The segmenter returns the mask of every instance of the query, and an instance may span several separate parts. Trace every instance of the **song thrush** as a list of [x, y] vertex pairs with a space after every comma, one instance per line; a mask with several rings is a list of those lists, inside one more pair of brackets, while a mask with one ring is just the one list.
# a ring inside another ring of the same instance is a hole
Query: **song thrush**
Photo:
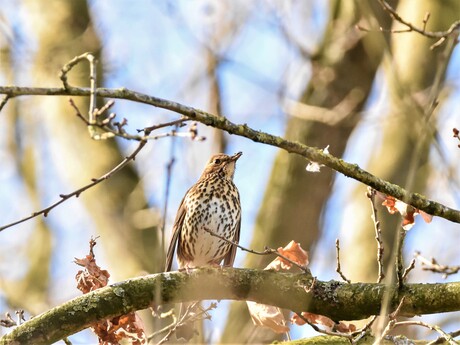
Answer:
[[167, 254], [165, 270], [170, 272], [176, 246], [177, 244], [177, 259], [179, 268], [191, 268], [209, 265], [219, 265], [223, 261], [224, 266], [233, 266], [237, 247], [209, 233], [205, 229], [234, 242], [238, 242], [240, 234], [241, 212], [239, 193], [237, 188], [233, 182], [236, 162], [243, 153], [239, 152], [234, 155], [218, 154], [211, 157], [198, 181], [186, 193], [179, 207], [174, 224], [172, 237]]

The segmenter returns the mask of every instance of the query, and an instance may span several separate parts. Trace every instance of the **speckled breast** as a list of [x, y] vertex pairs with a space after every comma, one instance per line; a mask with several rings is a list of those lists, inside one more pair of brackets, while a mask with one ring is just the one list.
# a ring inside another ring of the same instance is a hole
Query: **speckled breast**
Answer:
[[216, 265], [220, 263], [232, 247], [229, 243], [212, 235], [203, 229], [207, 229], [230, 240], [234, 240], [236, 231], [241, 215], [240, 201], [238, 191], [232, 180], [220, 177], [212, 177], [214, 178], [204, 180], [194, 186], [194, 190], [189, 192], [185, 199], [186, 208], [187, 210], [181, 234], [182, 250], [180, 261], [182, 261], [181, 267], [197, 267], [207, 265]]

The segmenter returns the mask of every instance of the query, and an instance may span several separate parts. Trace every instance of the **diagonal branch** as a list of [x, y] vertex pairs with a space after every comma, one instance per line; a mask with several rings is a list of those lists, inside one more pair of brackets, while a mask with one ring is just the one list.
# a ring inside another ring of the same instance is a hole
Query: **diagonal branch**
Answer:
[[47, 216], [51, 210], [55, 208], [64, 202], [74, 197], [79, 197], [81, 193], [110, 178], [114, 174], [122, 169], [131, 161], [135, 160], [136, 156], [140, 152], [147, 142], [148, 141], [141, 141], [137, 147], [130, 155], [125, 158], [116, 166], [111, 170], [98, 178], [93, 178], [90, 183], [68, 194], [61, 194], [59, 195], [61, 199], [47, 207], [39, 211], [34, 212], [29, 216], [23, 218], [19, 220], [5, 225], [0, 227], [0, 232], [8, 228], [24, 222], [40, 215]]
[[31, 319], [16, 328], [0, 339], [0, 344], [50, 344], [90, 326], [97, 321], [125, 314], [137, 310], [145, 309], [153, 305], [211, 299], [247, 300], [288, 309], [298, 313], [306, 311], [327, 316], [335, 320], [347, 320], [362, 319], [379, 313], [383, 296], [388, 288], [394, 290], [390, 311], [398, 309], [400, 316], [427, 314], [460, 310], [460, 283], [424, 284], [407, 284], [401, 291], [395, 286], [389, 287], [383, 284], [367, 283], [346, 284], [335, 281], [316, 281], [312, 289], [304, 289], [312, 285], [312, 278], [304, 274], [283, 273], [264, 270], [224, 268], [201, 268], [192, 270], [188, 273], [172, 272], [156, 274], [135, 278], [108, 286], [78, 297]]
[[[419, 194], [410, 192], [397, 185], [381, 179], [364, 170], [356, 164], [352, 164], [316, 148], [308, 146], [299, 142], [290, 141], [278, 136], [252, 129], [246, 124], [236, 124], [221, 116], [217, 116], [182, 104], [122, 88], [117, 89], [99, 88], [94, 91], [100, 97], [123, 99], [146, 104], [165, 109], [181, 114], [189, 118], [202, 123], [251, 140], [280, 148], [288, 152], [296, 154], [323, 165], [354, 179], [378, 191], [394, 197], [416, 208], [434, 216], [438, 216], [454, 222], [460, 223], [460, 211], [456, 210], [434, 201], [430, 200]], [[62, 88], [40, 88], [11, 86], [13, 87], [0, 87], [0, 94], [5, 94], [11, 98], [24, 95], [71, 96], [88, 96], [92, 93], [89, 88], [70, 87], [66, 89]]]

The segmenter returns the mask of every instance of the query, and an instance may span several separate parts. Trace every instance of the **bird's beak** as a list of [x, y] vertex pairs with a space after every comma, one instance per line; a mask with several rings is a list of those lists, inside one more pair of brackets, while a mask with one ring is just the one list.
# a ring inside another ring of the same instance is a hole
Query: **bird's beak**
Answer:
[[237, 161], [240, 157], [242, 154], [242, 152], [239, 152], [230, 157], [232, 161]]

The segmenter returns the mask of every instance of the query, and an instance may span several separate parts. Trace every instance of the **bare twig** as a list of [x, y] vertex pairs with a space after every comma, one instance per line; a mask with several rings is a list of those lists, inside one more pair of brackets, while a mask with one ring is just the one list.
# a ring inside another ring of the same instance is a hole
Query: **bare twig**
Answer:
[[431, 260], [428, 259], [422, 256], [420, 252], [415, 252], [414, 256], [417, 259], [421, 262], [422, 266], [422, 270], [429, 271], [436, 273], [440, 273], [443, 274], [444, 279], [451, 275], [458, 273], [460, 270], [460, 266], [455, 266], [445, 265], [439, 264], [437, 260], [435, 258], [431, 258]]
[[[387, 11], [392, 18], [406, 27], [408, 29], [400, 30], [389, 30], [394, 33], [409, 32], [416, 32], [426, 37], [438, 39], [438, 41], [431, 46], [431, 49], [435, 48], [443, 43], [447, 38], [449, 36], [460, 29], [460, 20], [458, 20], [451, 24], [451, 25], [447, 31], [440, 31], [434, 32], [426, 30], [426, 26], [430, 16], [429, 12], [426, 14], [422, 22], [422, 28], [420, 28], [403, 19], [396, 11], [395, 9], [384, 0], [378, 0], [381, 5], [385, 11]], [[384, 28], [380, 30], [385, 31]]]
[[404, 260], [403, 256], [404, 242], [406, 235], [406, 230], [405, 230], [401, 227], [399, 230], [397, 240], [397, 248], [395, 261], [396, 269], [396, 274], [398, 287], [402, 289], [404, 282], [403, 274], [404, 276]]
[[88, 114], [89, 118], [89, 123], [92, 125], [96, 123], [96, 119], [95, 118], [97, 110], [96, 107], [96, 83], [97, 79], [96, 72], [97, 74], [96, 65], [96, 61], [95, 57], [91, 54], [88, 54], [86, 57], [89, 62], [90, 66], [90, 102]]
[[[155, 140], [166, 137], [188, 137], [196, 141], [204, 141], [206, 138], [202, 136], [198, 136], [198, 134], [195, 121], [187, 132], [177, 132], [176, 130], [170, 131], [153, 136], [149, 134], [154, 130], [175, 125], [181, 127], [185, 126], [185, 122], [190, 121], [183, 117], [180, 119], [156, 125], [139, 130], [136, 132], [144, 132], [145, 135], [134, 135], [125, 132], [123, 128], [127, 123], [125, 118], [121, 123], [115, 122], [113, 124], [117, 129], [112, 129], [112, 123], [116, 116], [113, 112], [105, 119], [101, 122], [96, 121], [93, 125], [83, 116], [73, 100], [70, 97], [69, 102], [74, 109], [77, 117], [83, 121], [88, 126], [93, 126], [93, 130], [92, 138], [98, 140], [103, 140], [117, 136], [125, 139], [139, 141]], [[100, 109], [95, 110], [96, 119], [109, 109], [114, 105], [114, 100], [109, 101]], [[104, 133], [95, 133], [94, 128], [96, 127], [100, 128]]]
[[199, 307], [197, 310], [196, 305], [200, 303], [198, 302], [188, 305], [186, 311], [177, 319], [174, 317], [173, 323], [158, 331], [157, 331], [148, 337], [149, 342], [156, 336], [165, 332], [167, 333], [156, 345], [160, 345], [164, 343], [170, 339], [171, 335], [175, 333], [179, 327], [201, 320], [211, 319], [209, 312], [217, 307], [217, 303], [212, 303], [206, 308]]
[[21, 219], [17, 221], [5, 225], [0, 227], [0, 232], [8, 228], [24, 222], [40, 215], [47, 216], [50, 211], [62, 203], [68, 200], [73, 197], [78, 197], [83, 192], [108, 179], [113, 175], [125, 167], [129, 162], [134, 160], [139, 152], [140, 152], [147, 142], [142, 140], [132, 154], [121, 161], [118, 165], [108, 172], [100, 177], [92, 179], [92, 182], [68, 194], [60, 194], [60, 200], [41, 210], [33, 213], [29, 216]]
[[[419, 326], [427, 328], [438, 333], [442, 339], [449, 344], [454, 345], [458, 345], [458, 344], [449, 333], [445, 332], [442, 328], [436, 325], [431, 325], [421, 321], [411, 320], [409, 321], [405, 321], [395, 322], [393, 329], [394, 328], [404, 326]], [[435, 342], [431, 342], [431, 344], [434, 344], [437, 340], [433, 341]]]
[[[426, 344], [427, 345], [432, 345], [443, 344], [445, 342], [445, 338], [442, 336], [441, 336], [436, 339]], [[459, 330], [452, 332], [448, 333], [449, 336], [453, 338], [456, 337], [460, 336], [460, 330]]]
[[205, 227], [204, 230], [209, 233], [213, 236], [217, 237], [237, 247], [244, 251], [257, 255], [274, 255], [279, 257], [297, 267], [307, 274], [311, 275], [311, 273], [308, 267], [301, 265], [282, 254], [280, 253], [276, 250], [271, 248], [266, 247], [265, 246], [264, 251], [256, 251], [242, 246], [237, 243], [226, 238], [220, 235]]
[[346, 277], [341, 270], [340, 257], [340, 244], [339, 239], [336, 239], [336, 243], [335, 241], [336, 247], [336, 271], [345, 282], [350, 283], [352, 282], [348, 279]]
[[352, 344], [358, 344], [361, 339], [366, 335], [377, 318], [377, 316], [375, 315], [370, 318], [370, 319], [362, 328], [354, 332], [352, 332], [353, 339], [352, 340]]
[[402, 297], [395, 311], [390, 314], [389, 317], [391, 319], [396, 319], [397, 317], [400, 313], [406, 297]]
[[406, 280], [408, 275], [415, 267], [415, 259], [412, 259], [411, 262], [408, 267], [406, 267], [401, 277], [404, 282]]
[[10, 98], [11, 98], [13, 97], [9, 95], [5, 95], [0, 103], [0, 111], [2, 111], [2, 110], [7, 103]]
[[63, 84], [65, 90], [66, 89], [67, 90], [71, 88], [70, 84], [68, 82], [67, 74], [81, 61], [85, 59], [89, 61], [93, 60], [94, 62], [94, 57], [92, 53], [88, 52], [85, 53], [75, 57], [70, 61], [64, 65], [61, 69], [59, 76]]
[[368, 187], [366, 195], [369, 199], [371, 204], [372, 214], [372, 218], [374, 225], [375, 234], [375, 238], [377, 243], [377, 252], [378, 274], [377, 283], [380, 283], [385, 278], [384, 269], [383, 256], [384, 252], [383, 241], [381, 235], [381, 231], [380, 222], [378, 218], [377, 210], [375, 206], [375, 200], [376, 192], [373, 188]]
[[388, 335], [395, 326], [397, 322], [396, 318], [400, 312], [404, 302], [405, 298], [404, 296], [400, 301], [395, 311], [389, 315], [389, 321], [380, 336], [376, 338], [373, 344], [373, 345], [377, 345], [381, 343], [384, 338]]
[[[373, 344], [378, 344], [394, 329], [398, 327], [405, 326], [421, 326], [429, 329], [435, 331], [440, 334], [440, 338], [452, 345], [458, 345], [452, 337], [459, 335], [456, 333], [447, 333], [440, 328], [439, 326], [435, 325], [430, 325], [421, 321], [412, 320], [406, 321], [397, 321], [397, 316], [399, 315], [406, 297], [403, 297], [400, 302], [397, 308], [393, 313], [389, 315], [390, 320], [387, 325], [384, 331], [378, 339]], [[439, 343], [439, 338], [434, 341], [428, 344], [434, 344]]]
[[153, 131], [155, 130], [163, 127], [177, 125], [178, 127], [182, 127], [186, 124], [183, 123], [189, 121], [187, 118], [182, 116], [180, 119], [175, 120], [161, 124], [155, 125], [141, 129], [137, 129], [137, 131], [138, 133], [143, 132], [147, 135], [148, 135]]

